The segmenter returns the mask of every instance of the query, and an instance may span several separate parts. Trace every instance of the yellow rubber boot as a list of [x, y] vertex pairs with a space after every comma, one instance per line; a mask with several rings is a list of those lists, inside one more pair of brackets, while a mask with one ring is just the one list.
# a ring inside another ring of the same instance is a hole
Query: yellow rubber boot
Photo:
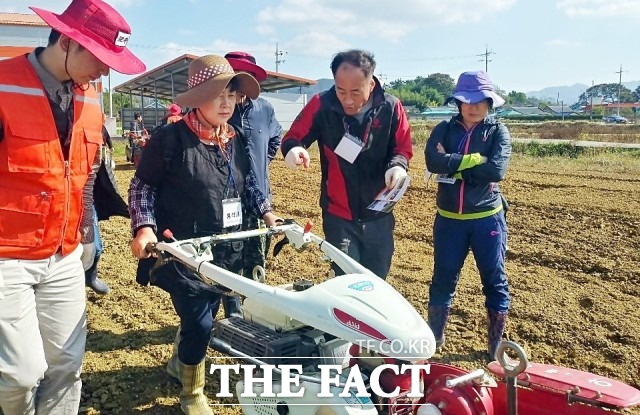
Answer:
[[182, 391], [180, 395], [180, 403], [182, 411], [187, 415], [213, 415], [213, 412], [204, 393], [205, 377], [205, 359], [196, 365], [185, 365], [178, 361], [181, 370], [181, 375]]
[[189, 415], [213, 415], [213, 412], [204, 393], [205, 377], [205, 359], [196, 365], [184, 365], [175, 355], [170, 359], [168, 366], [168, 371], [173, 376], [172, 372], [177, 372], [179, 381], [182, 385], [182, 390], [180, 396], [180, 405], [184, 414]]
[[204, 393], [206, 364], [204, 359], [196, 365], [186, 365], [179, 360], [178, 353], [178, 346], [180, 338], [180, 326], [178, 329], [173, 347], [173, 353], [167, 365], [167, 370], [168, 374], [180, 382], [182, 389], [180, 396], [180, 405], [184, 414], [189, 415], [213, 415], [213, 412]]

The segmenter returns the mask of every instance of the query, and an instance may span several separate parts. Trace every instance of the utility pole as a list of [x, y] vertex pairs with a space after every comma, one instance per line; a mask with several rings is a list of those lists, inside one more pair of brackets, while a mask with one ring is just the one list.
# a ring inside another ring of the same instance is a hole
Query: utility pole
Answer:
[[286, 62], [284, 61], [286, 60], [280, 58], [287, 53], [280, 50], [279, 51], [278, 43], [276, 43], [275, 60], [275, 64], [276, 72], [279, 72], [279, 64]]
[[488, 62], [489, 62], [493, 61], [489, 59], [489, 56], [495, 54], [493, 51], [488, 49], [488, 45], [486, 45], [485, 48], [485, 52], [478, 55], [476, 56], [482, 57], [484, 58], [479, 61], [481, 62], [485, 61], [485, 72], [489, 73], [488, 72]]
[[111, 84], [111, 72], [110, 70], [108, 77], [109, 100], [109, 117], [113, 117], [113, 100]]
[[594, 120], [593, 119], [593, 100], [594, 86], [594, 82], [592, 79], [592, 86], [590, 92], [590, 121]]
[[620, 66], [620, 70], [615, 73], [618, 73], [619, 74], [619, 78], [618, 97], [617, 113], [618, 117], [620, 115], [620, 111], [621, 101], [620, 102], [621, 94], [621, 87], [622, 73], [626, 71], [623, 71], [622, 68], [622, 63]]

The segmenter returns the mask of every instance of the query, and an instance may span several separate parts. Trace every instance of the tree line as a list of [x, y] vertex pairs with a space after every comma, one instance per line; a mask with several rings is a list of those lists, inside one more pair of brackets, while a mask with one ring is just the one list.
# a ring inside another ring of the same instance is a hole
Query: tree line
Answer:
[[[455, 81], [450, 75], [441, 73], [433, 73], [424, 78], [420, 76], [412, 80], [396, 80], [389, 83], [385, 90], [400, 99], [404, 106], [415, 106], [418, 110], [423, 111], [428, 107], [434, 107], [443, 105], [446, 98], [452, 94], [455, 88]], [[529, 97], [523, 92], [512, 91], [508, 93], [498, 87], [496, 92], [505, 99], [506, 104], [516, 106], [537, 106], [542, 103], [551, 103], [546, 100], [541, 100], [534, 97]]]
[[602, 98], [603, 101], [608, 102], [618, 102], [618, 94], [620, 90], [620, 103], [632, 103], [640, 101], [640, 85], [633, 91], [623, 85], [616, 83], [603, 83], [590, 87], [584, 92], [580, 96], [577, 104], [582, 105], [589, 105], [591, 102], [591, 98]]

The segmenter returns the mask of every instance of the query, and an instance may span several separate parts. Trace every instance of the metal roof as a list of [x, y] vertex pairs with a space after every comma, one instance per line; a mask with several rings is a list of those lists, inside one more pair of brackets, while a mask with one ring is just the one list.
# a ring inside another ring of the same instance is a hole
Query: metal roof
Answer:
[[33, 14], [11, 13], [0, 13], [0, 25], [15, 25], [38, 26], [49, 26], [38, 16]]
[[[172, 101], [175, 96], [187, 90], [187, 77], [189, 64], [198, 57], [197, 56], [186, 54], [149, 71], [115, 87], [115, 91], [140, 96], [150, 97]], [[276, 72], [267, 71], [267, 79], [260, 83], [262, 92], [270, 92], [285, 88], [309, 86], [318, 83], [314, 80], [307, 79]]]

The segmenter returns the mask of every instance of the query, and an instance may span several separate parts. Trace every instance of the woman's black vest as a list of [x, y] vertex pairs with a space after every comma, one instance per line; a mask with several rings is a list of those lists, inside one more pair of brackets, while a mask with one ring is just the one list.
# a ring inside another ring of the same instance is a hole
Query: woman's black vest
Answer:
[[241, 230], [241, 225], [223, 228], [222, 200], [232, 198], [242, 198], [245, 204], [244, 191], [245, 178], [249, 170], [249, 163], [242, 137], [237, 136], [227, 143], [227, 152], [230, 157], [229, 162], [221, 153], [220, 148], [207, 148], [190, 129], [177, 129], [178, 134], [174, 137], [173, 150], [168, 145], [165, 151], [165, 163], [167, 167], [164, 183], [158, 187], [155, 204], [155, 211], [158, 236], [166, 229], [170, 229], [177, 240]]
[[[156, 188], [157, 192], [154, 205], [158, 239], [168, 241], [162, 234], [166, 229], [170, 229], [174, 237], [179, 240], [241, 230], [242, 225], [223, 228], [223, 215], [222, 200], [229, 198], [241, 198], [244, 212], [250, 208], [244, 195], [245, 179], [249, 171], [249, 162], [243, 137], [238, 135], [227, 144], [227, 151], [230, 156], [229, 160], [222, 156], [219, 148], [214, 149], [202, 144], [197, 136], [182, 122], [173, 127], [174, 135], [163, 137], [163, 158], [167, 170], [161, 185]], [[220, 289], [206, 285], [184, 267], [174, 262], [152, 269], [157, 262], [154, 258], [139, 260], [136, 280], [142, 285], [153, 284], [170, 293], [178, 291], [193, 297], [215, 297], [219, 295]], [[213, 252], [215, 264], [236, 273], [242, 272], [242, 241], [235, 241], [215, 245]]]

